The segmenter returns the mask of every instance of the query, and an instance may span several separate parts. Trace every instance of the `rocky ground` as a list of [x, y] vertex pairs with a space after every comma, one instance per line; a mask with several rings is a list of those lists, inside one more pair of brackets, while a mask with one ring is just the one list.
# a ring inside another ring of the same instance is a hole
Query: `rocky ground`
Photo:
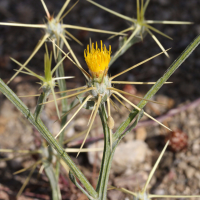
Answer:
[[[165, 107], [149, 103], [144, 110], [160, 120], [174, 131], [180, 130], [188, 136], [187, 143], [184, 149], [178, 152], [169, 148], [165, 153], [150, 183], [149, 194], [182, 194], [189, 195], [200, 194], [200, 170], [199, 165], [200, 137], [200, 111], [199, 88], [200, 82], [199, 59], [200, 48], [197, 48], [192, 54], [173, 75], [170, 79], [174, 84], [164, 86], [153, 99], [166, 103]], [[186, 1], [182, 0], [151, 0], [146, 15], [146, 19], [192, 21], [193, 25], [170, 26], [164, 25], [155, 25], [155, 27], [172, 37], [173, 41], [160, 36], [158, 38], [165, 48], [173, 48], [169, 51], [170, 59], [162, 55], [122, 76], [117, 80], [142, 81], [156, 81], [186, 47], [200, 32], [199, 22], [200, 18], [199, 13], [200, 6], [199, 1], [195, 0]], [[110, 176], [109, 184], [118, 187], [123, 187], [132, 191], [139, 191], [144, 185], [149, 173], [163, 148], [166, 140], [170, 133], [163, 128], [144, 117], [138, 126], [125, 137], [116, 151]], [[29, 123], [4, 96], [0, 94], [0, 149], [31, 150], [36, 150], [39, 135]], [[8, 57], [12, 57], [23, 63], [31, 53], [43, 33], [39, 30], [28, 28], [6, 27], [0, 26], [0, 77], [6, 81], [11, 77], [17, 67]], [[81, 0], [65, 19], [65, 23], [115, 31], [119, 31], [129, 27], [127, 22], [92, 5], [85, 0]], [[15, 171], [33, 164], [38, 158], [34, 156], [21, 156], [21, 154], [15, 154], [15, 158], [8, 161], [2, 160], [0, 164], [0, 199], [15, 199], [17, 193], [28, 175], [29, 171], [16, 175], [12, 175]], [[45, 14], [40, 1], [18, 0], [0, 0], [0, 21], [5, 22], [12, 21], [24, 23], [42, 23]], [[161, 51], [151, 37], [147, 36], [144, 41], [133, 46], [121, 57], [114, 63], [110, 70], [113, 75]], [[83, 51], [91, 37], [93, 41], [103, 40], [107, 45], [111, 44], [113, 53], [117, 49], [118, 39], [107, 40], [108, 35], [95, 33], [90, 33], [86, 31], [69, 30], [84, 44], [84, 48], [73, 41], [69, 43], [86, 70], [86, 66], [83, 56]], [[44, 174], [38, 176], [39, 167], [35, 172], [24, 192], [19, 199], [50, 199], [50, 191], [48, 181]], [[82, 154], [77, 161], [72, 153], [72, 157], [95, 187], [102, 153], [89, 154]], [[37, 80], [28, 76], [19, 75], [10, 85], [17, 95], [29, 95], [38, 93], [39, 86], [35, 84]], [[117, 2], [113, 0], [107, 1], [95, 1], [123, 14], [131, 17], [136, 15], [136, 6], [134, 1], [128, 0]], [[90, 115], [90, 111], [82, 110], [66, 131], [65, 140], [73, 137], [86, 129], [86, 125]], [[60, 184], [64, 199], [87, 199], [69, 181], [63, 169]], [[54, 104], [48, 104], [42, 116], [43, 121], [55, 136], [60, 128], [56, 115]], [[66, 59], [64, 65], [67, 74], [77, 76], [74, 80], [67, 81], [68, 88], [74, 88], [85, 84], [84, 76]], [[87, 143], [87, 147], [101, 147], [103, 141], [92, 142], [102, 137], [102, 127], [98, 116], [90, 135], [91, 141]], [[42, 74], [44, 48], [42, 48], [27, 66], [33, 70]], [[112, 114], [115, 121], [115, 130], [128, 115], [128, 111], [116, 102], [119, 112], [112, 108]], [[150, 86], [119, 86], [119, 88], [133, 93], [139, 96], [144, 96]], [[65, 1], [55, 1], [45, 0], [50, 13], [57, 13]], [[131, 197], [115, 190], [110, 190], [107, 195], [110, 200], [132, 199]], [[21, 98], [33, 113], [36, 103], [36, 97]], [[77, 147], [82, 137], [67, 143], [69, 147]], [[13, 158], [11, 154], [1, 153], [0, 158]], [[130, 100], [137, 104], [137, 100], [131, 98]], [[70, 7], [76, 1], [71, 0]]]

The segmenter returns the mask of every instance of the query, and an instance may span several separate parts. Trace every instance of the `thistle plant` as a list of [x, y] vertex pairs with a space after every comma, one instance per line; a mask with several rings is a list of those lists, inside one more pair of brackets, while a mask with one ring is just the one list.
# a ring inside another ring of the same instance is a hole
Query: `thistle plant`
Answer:
[[[128, 49], [129, 44], [143, 38], [146, 33], [156, 32], [162, 34], [156, 29], [152, 28], [149, 24], [158, 22], [154, 21], [145, 20], [144, 16], [149, 0], [144, 3], [137, 0], [137, 19], [133, 19], [114, 12], [114, 14], [127, 20], [133, 22], [131, 29], [125, 30], [120, 33], [110, 32], [106, 31], [106, 33], [114, 34], [114, 36], [122, 35], [129, 30], [133, 31], [132, 35], [123, 43], [118, 51], [111, 58], [111, 46], [107, 49], [101, 41], [100, 48], [92, 43], [84, 50], [84, 55], [89, 71], [83, 69], [67, 41], [70, 37], [80, 43], [76, 38], [64, 30], [69, 28], [92, 31], [99, 31], [99, 30], [76, 26], [63, 24], [62, 20], [71, 10], [73, 6], [63, 16], [63, 12], [71, 0], [67, 0], [58, 14], [55, 18], [50, 15], [45, 3], [41, 0], [47, 16], [47, 23], [40, 25], [30, 25], [14, 23], [0, 23], [2, 25], [8, 25], [37, 28], [41, 28], [45, 30], [45, 34], [39, 42], [35, 49], [26, 62], [22, 64], [13, 59], [11, 59], [21, 67], [11, 80], [19, 73], [24, 73], [28, 75], [34, 76], [40, 80], [43, 93], [39, 96], [37, 105], [34, 115], [30, 111], [11, 89], [0, 79], [0, 90], [30, 122], [38, 131], [46, 141], [44, 146], [37, 150], [41, 155], [41, 159], [39, 164], [43, 165], [50, 182], [52, 190], [52, 200], [62, 199], [60, 193], [58, 186], [61, 165], [65, 168], [71, 181], [91, 200], [106, 200], [109, 177], [113, 157], [116, 149], [124, 136], [130, 132], [144, 115], [155, 121], [165, 128], [170, 129], [142, 110], [147, 103], [161, 103], [150, 100], [162, 86], [164, 84], [168, 84], [167, 80], [194, 50], [200, 44], [200, 35], [195, 39], [171, 65], [161, 78], [156, 82], [142, 82], [112, 81], [117, 77], [137, 67], [163, 53], [167, 54], [165, 48], [161, 48], [163, 52], [153, 56], [113, 76], [109, 76], [108, 71], [112, 63], [123, 53]], [[67, 152], [81, 152], [103, 150], [101, 149], [83, 149], [87, 137], [91, 129], [97, 114], [99, 114], [102, 124], [104, 136], [104, 142], [103, 155], [97, 183], [95, 189], [91, 184], [78, 167], [72, 160]], [[71, 149], [63, 147], [64, 130], [82, 108], [91, 109], [91, 115], [89, 120], [85, 138], [79, 149]], [[49, 103], [46, 97], [52, 92], [58, 116], [59, 118], [59, 112], [56, 100], [62, 100], [62, 114], [64, 114], [64, 119], [62, 116], [61, 128], [60, 132], [54, 137], [41, 120], [40, 115], [44, 104]], [[44, 76], [39, 75], [26, 67], [28, 63], [46, 40], [52, 41], [56, 66], [51, 70], [52, 53], [49, 54], [47, 47], [44, 59]], [[84, 75], [86, 79], [86, 85], [76, 88], [66, 90], [65, 78], [72, 78], [64, 75], [63, 61], [66, 57], [73, 62]], [[118, 189], [133, 195], [135, 199], [147, 200], [155, 197], [160, 198], [160, 195], [148, 194], [148, 185], [167, 147], [167, 143], [149, 175], [146, 183], [142, 190], [138, 192], [133, 192], [129, 191], [124, 188]], [[113, 84], [152, 84], [152, 88], [147, 93], [144, 97], [139, 97], [115, 88]], [[115, 123], [111, 113], [111, 106], [116, 107], [113, 98], [126, 108], [130, 112], [127, 118], [117, 127], [115, 133], [113, 130]], [[76, 96], [78, 103], [70, 108], [66, 99]], [[131, 96], [141, 100], [137, 106], [126, 98], [123, 94]], [[55, 85], [59, 85], [61, 98], [56, 99], [54, 89]], [[71, 118], [67, 120], [68, 112], [79, 106]], [[70, 58], [63, 50], [64, 43], [74, 59]], [[124, 101], [132, 106], [132, 109], [126, 107]], [[64, 93], [75, 91], [75, 93], [69, 95]], [[56, 156], [56, 162], [52, 161], [52, 156]], [[31, 174], [35, 169], [35, 165], [31, 168]], [[163, 197], [176, 197], [174, 196], [164, 195]], [[167, 20], [160, 23], [170, 23]], [[189, 196], [175, 196], [183, 198]], [[87, 1], [99, 6], [90, 0]], [[62, 59], [61, 53], [65, 55]], [[196, 195], [191, 197], [200, 197]], [[53, 76], [55, 71], [56, 77]], [[60, 135], [59, 140], [56, 139]], [[86, 96], [79, 96], [84, 94]], [[161, 44], [157, 41], [160, 46]]]
[[[111, 77], [108, 76], [109, 63], [111, 58], [111, 45], [108, 51], [106, 47], [101, 41], [100, 49], [96, 42], [96, 49], [93, 42], [90, 46], [90, 48], [88, 44], [86, 50], [85, 48], [84, 54], [85, 60], [89, 69], [90, 74], [83, 70], [83, 67], [79, 67], [82, 71], [84, 75], [88, 78], [86, 86], [80, 87], [75, 90], [80, 90], [82, 91], [56, 99], [60, 100], [72, 97], [77, 96], [79, 100], [81, 105], [74, 114], [67, 122], [56, 136], [56, 139], [60, 134], [66, 127], [74, 118], [83, 107], [93, 109], [88, 123], [89, 127], [84, 140], [79, 150], [81, 150], [86, 140], [94, 122], [97, 113], [101, 105], [104, 105], [107, 101], [107, 108], [108, 116], [107, 123], [110, 130], [110, 143], [112, 148], [112, 130], [114, 127], [114, 121], [111, 115], [110, 109], [111, 105], [115, 105], [111, 97], [112, 96], [119, 102], [128, 109], [125, 105], [119, 98], [123, 99], [133, 107], [139, 111], [141, 111], [141, 109], [135, 105], [121, 94], [125, 94], [143, 100], [154, 103], [159, 103], [154, 101], [148, 100], [143, 98], [123, 91], [115, 88], [113, 84], [116, 83], [122, 83], [119, 81], [111, 81], [115, 78], [131, 70], [156, 57], [163, 53], [160, 53], [145, 60], [123, 71], [122, 72]], [[145, 112], [144, 111], [144, 115], [155, 121], [161, 125], [169, 130], [171, 130], [161, 123]], [[76, 95], [82, 94], [88, 92], [89, 94], [84, 98], [80, 98]], [[141, 84], [141, 82], [126, 82], [126, 81], [122, 84]], [[155, 84], [155, 82], [142, 82], [142, 84]], [[45, 104], [49, 103], [53, 101], [51, 101], [42, 103]], [[57, 45], [56, 46], [64, 53]], [[79, 105], [77, 103], [75, 107]], [[167, 83], [172, 83], [170, 82], [164, 82]]]
[[[66, 1], [56, 17], [55, 17], [49, 13], [48, 9], [44, 1], [42, 0], [41, 1], [41, 2], [43, 6], [46, 13], [46, 20], [48, 21], [43, 24], [32, 24], [12, 23], [7, 23], [1, 22], [0, 25], [9, 26], [25, 27], [32, 28], [38, 28], [43, 29], [45, 34], [42, 37], [39, 41], [37, 45], [32, 53], [26, 61], [21, 67], [12, 77], [8, 82], [7, 84], [9, 84], [18, 74], [29, 62], [34, 56], [45, 42], [46, 40], [51, 39], [57, 42], [58, 46], [62, 46], [63, 42], [64, 43], [71, 54], [75, 61], [79, 64], [79, 62], [76, 57], [67, 40], [67, 39], [71, 38], [77, 42], [82, 45], [82, 43], [75, 37], [69, 32], [65, 29], [74, 29], [98, 32], [109, 34], [116, 34], [116, 32], [100, 30], [78, 26], [66, 24], [63, 24], [63, 19], [73, 8], [78, 2], [78, 0], [65, 14], [64, 12], [66, 8], [71, 0], [66, 0]], [[53, 48], [54, 50], [54, 54], [56, 60], [57, 58], [59, 53], [54, 46]], [[124, 35], [123, 32], [122, 35]]]
[[[133, 31], [132, 32], [129, 38], [124, 40], [124, 43], [122, 43], [119, 49], [115, 54], [110, 65], [114, 62], [114, 60], [127, 50], [130, 46], [136, 42], [141, 41], [145, 37], [146, 33], [150, 34], [151, 36], [166, 56], [169, 57], [168, 53], [165, 50], [165, 49], [157, 38], [154, 34], [153, 32], [154, 32], [172, 40], [172, 38], [157, 29], [150, 25], [153, 24], [165, 24], [176, 25], [187, 24], [191, 24], [191, 22], [170, 21], [162, 20], [164, 21], [150, 20], [146, 20], [145, 17], [145, 13], [147, 8], [150, 1], [151, 0], [146, 0], [144, 4], [144, 0], [137, 0], [137, 18], [132, 18], [121, 14], [107, 8], [91, 0], [87, 0], [87, 1], [100, 8], [110, 13], [127, 21], [132, 23], [130, 27], [120, 32], [121, 33], [125, 33], [129, 31]], [[118, 35], [119, 34], [114, 34], [116, 35], [109, 37], [112, 38]]]
[[[0, 89], [3, 94], [17, 107], [42, 135], [47, 141], [57, 152], [69, 168], [69, 175], [72, 182], [90, 199], [95, 199], [102, 200], [107, 199], [107, 189], [109, 174], [113, 156], [116, 148], [119, 143], [124, 136], [128, 133], [135, 127], [142, 116], [143, 112], [139, 112], [138, 109], [133, 109], [126, 120], [121, 124], [113, 135], [112, 150], [110, 144], [110, 131], [107, 123], [108, 117], [104, 105], [100, 105], [99, 112], [102, 122], [104, 133], [104, 149], [101, 168], [99, 173], [99, 177], [96, 189], [94, 189], [82, 173], [78, 168], [73, 162], [69, 156], [65, 151], [60, 145], [59, 143], [52, 135], [42, 122], [40, 118], [36, 120], [35, 116], [31, 114], [29, 110], [10, 88], [0, 79]], [[166, 72], [153, 86], [145, 96], [143, 100], [137, 105], [138, 108], [143, 109], [147, 102], [146, 100], [150, 99], [159, 89], [167, 80], [173, 73], [184, 61], [199, 44], [200, 42], [200, 36], [198, 36], [172, 64]], [[75, 177], [80, 180], [84, 188], [78, 183]], [[130, 124], [134, 118], [135, 118], [134, 124]], [[137, 118], [137, 114], [139, 114]]]
[[[53, 76], [56, 70], [60, 65], [66, 57], [66, 56], [61, 59], [51, 71], [52, 59], [52, 51], [49, 56], [49, 53], [47, 47], [46, 45], [46, 53], [44, 56], [44, 76], [39, 75], [34, 72], [21, 64], [21, 63], [12, 58], [10, 59], [12, 60], [21, 67], [23, 67], [25, 71], [22, 71], [21, 69], [20, 73], [26, 74], [37, 78], [42, 82], [39, 82], [43, 91], [43, 93], [45, 96], [44, 102], [47, 98], [50, 93], [50, 91], [53, 95], [54, 100], [58, 117], [60, 120], [60, 116], [58, 107], [54, 90], [54, 87], [58, 85], [57, 81], [59, 80], [66, 79], [75, 78], [72, 76], [64, 77], [60, 77], [58, 78]], [[39, 96], [41, 95], [29, 95], [27, 96], [19, 96], [22, 97]], [[39, 117], [41, 110], [41, 108], [37, 108], [40, 109], [40, 112], [36, 112]], [[61, 92], [56, 92], [56, 94], [59, 93]], [[19, 70], [15, 70], [18, 72], [19, 72]]]

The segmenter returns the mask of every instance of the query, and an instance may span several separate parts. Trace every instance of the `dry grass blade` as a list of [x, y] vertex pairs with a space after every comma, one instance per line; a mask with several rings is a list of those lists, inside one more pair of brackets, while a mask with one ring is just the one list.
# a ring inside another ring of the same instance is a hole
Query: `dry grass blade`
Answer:
[[172, 38], [167, 35], [163, 33], [157, 29], [147, 24], [143, 24], [144, 26], [159, 34], [171, 40], [174, 40]]
[[[62, 119], [67, 115], [75, 108], [81, 103], [78, 103], [74, 106], [63, 115], [61, 116], [61, 120]], [[54, 122], [54, 123], [58, 121], [59, 119]]]
[[66, 127], [72, 120], [77, 114], [89, 99], [93, 97], [90, 95], [84, 100], [84, 101], [78, 109], [74, 114], [67, 122], [56, 136], [55, 138], [57, 138]]
[[41, 2], [43, 6], [46, 13], [48, 19], [50, 19], [50, 17], [51, 17], [47, 7], [43, 0], [41, 0]]
[[110, 101], [111, 104], [118, 113], [120, 109], [119, 108], [112, 100], [111, 98]]
[[109, 190], [113, 190], [113, 189], [124, 192], [125, 193], [130, 194], [136, 197], [137, 195], [137, 194], [128, 190], [124, 188], [118, 188], [113, 186], [109, 186], [111, 187], [107, 189]]
[[[117, 77], [135, 68], [145, 63], [150, 60], [151, 60], [156, 57], [164, 53], [162, 52], [160, 53], [159, 53], [141, 62], [123, 71], [111, 77], [110, 80], [112, 80]], [[170, 49], [165, 50], [167, 51]]]
[[46, 28], [46, 25], [42, 24], [30, 24], [16, 23], [12, 23], [0, 22], [0, 25], [9, 26], [23, 27], [32, 28]]
[[79, 44], [82, 46], [83, 46], [83, 42], [82, 44], [79, 40], [66, 30], [65, 31], [66, 35], [67, 34], [74, 40]]
[[94, 112], [97, 104], [95, 101], [95, 104], [93, 108], [88, 122], [87, 127], [89, 125]]
[[60, 158], [60, 162], [64, 169], [66, 170], [68, 176], [70, 170], [69, 166], [61, 159]]
[[20, 71], [24, 70], [23, 69], [29, 62], [32, 58], [37, 52], [44, 43], [49, 36], [49, 34], [47, 34], [43, 36], [41, 40], [36, 47], [32, 53], [27, 60], [23, 65], [23, 67], [20, 67], [19, 71], [13, 75], [9, 81], [6, 83], [9, 84], [20, 72]]
[[56, 65], [52, 70], [51, 73], [52, 76], [53, 74], [60, 65], [64, 60], [67, 56], [68, 58], [68, 54], [70, 53], [67, 53]]
[[[55, 94], [65, 93], [79, 90], [85, 89], [88, 87], [86, 86], [82, 86], [84, 87], [79, 87], [74, 89], [68, 90], [63, 91], [55, 92]], [[17, 96], [20, 97], [34, 97], [42, 95], [40, 94], [34, 94], [36, 95], [31, 95]], [[52, 94], [51, 92], [50, 94]]]
[[151, 171], [146, 182], [144, 187], [143, 192], [146, 192], [147, 188], [148, 185], [151, 179], [154, 174], [157, 167], [165, 151], [169, 143], [169, 140], [168, 140], [163, 149], [155, 164], [154, 165], [154, 166]]
[[141, 8], [140, 13], [141, 21], [145, 20], [144, 19], [144, 0], [142, 0], [141, 4]]
[[40, 95], [41, 94], [37, 94], [35, 95], [30, 95], [18, 96], [19, 98], [23, 98], [26, 97], [24, 98], [29, 97], [39, 97]]
[[12, 174], [15, 175], [23, 172], [35, 166], [35, 165], [39, 165], [42, 161], [43, 160], [40, 160], [30, 166], [17, 171]]
[[21, 71], [14, 69], [14, 71], [28, 75], [33, 76], [35, 76], [33, 74], [23, 71]]
[[19, 197], [25, 188], [29, 181], [34, 171], [38, 164], [36, 163], [32, 168], [32, 169], [28, 176], [24, 182], [22, 186], [17, 195], [17, 197]]
[[[141, 111], [141, 109], [135, 105], [123, 96], [119, 93], [115, 91], [112, 92], [116, 94], [123, 99], [136, 109], [136, 110]], [[170, 129], [166, 126], [151, 116], [145, 112], [144, 113], [145, 115], [151, 119], [156, 122], [170, 131], [173, 131]]]
[[26, 150], [20, 150], [6, 149], [0, 149], [0, 152], [7, 153], [24, 153], [28, 154], [26, 153], [30, 154], [34, 154], [41, 153], [41, 151], [39, 150], [34, 151]]
[[163, 105], [167, 106], [165, 104], [150, 100], [145, 99], [141, 97], [134, 95], [131, 94], [121, 90], [114, 88], [110, 87], [112, 88], [106, 88], [108, 89], [112, 91], [113, 91], [113, 90], [118, 92], [124, 94], [134, 97], [138, 99], [147, 101], [152, 103], [161, 104], [159, 105]]
[[[88, 88], [88, 89], [81, 91], [70, 95], [64, 96], [66, 97], [59, 98], [56, 100], [60, 100], [72, 97], [76, 96], [82, 93], [87, 92], [94, 89], [95, 88]], [[50, 100], [52, 101], [45, 102], [41, 104], [39, 105], [41, 105], [49, 103], [54, 102], [54, 100]]]
[[80, 87], [73, 89], [62, 91], [57, 92], [54, 94], [66, 93], [79, 90], [86, 89], [87, 87], [88, 86], [83, 86], [81, 87]]
[[103, 151], [103, 148], [82, 148], [81, 150], [78, 148], [67, 148], [64, 150], [68, 153], [75, 153], [80, 151], [81, 152], [92, 152]]
[[[67, 41], [63, 35], [61, 35], [61, 37], [63, 40], [68, 49], [72, 55], [75, 61], [75, 62], [68, 56], [67, 56], [69, 60], [79, 68], [82, 72], [86, 78], [87, 80], [91, 77], [82, 67], [74, 54], [70, 46]], [[59, 47], [59, 46], [54, 43], [57, 48], [65, 55], [67, 54]]]
[[[108, 123], [109, 130], [110, 142], [110, 148], [112, 152], [112, 144], [113, 143], [112, 136], [112, 131]], [[107, 100], [108, 114], [108, 120], [110, 116], [111, 118], [110, 105], [110, 99], [108, 96]]]
[[35, 153], [26, 153], [22, 155], [17, 155], [16, 157], [16, 155], [11, 157], [3, 158], [0, 159], [0, 163], [2, 161], [8, 161], [16, 158], [29, 156], [30, 155]]
[[65, 76], [67, 77], [63, 77], [53, 78], [53, 80], [57, 80], [66, 79], [76, 78], [73, 76]]
[[121, 34], [119, 33], [125, 33], [126, 32], [134, 29], [134, 27], [130, 27], [126, 29], [122, 31], [121, 30], [118, 34], [114, 34], [114, 35], [109, 37], [108, 39], [111, 39], [119, 35]]
[[58, 22], [60, 18], [64, 11], [68, 5], [70, 1], [71, 0], [67, 0], [65, 3], [56, 17], [56, 18]]
[[140, 4], [139, 0], [137, 0], [137, 21], [140, 21]]
[[165, 54], [169, 59], [169, 56], [165, 49], [156, 37], [147, 27], [146, 29], [147, 31], [158, 45], [163, 52], [164, 54], [165, 52]]
[[145, 4], [144, 5], [143, 12], [143, 16], [144, 16], [147, 8], [150, 1], [151, 0], [146, 0]]
[[164, 24], [177, 25], [192, 24], [195, 22], [191, 22], [179, 21], [167, 21], [163, 20], [165, 21], [150, 20], [146, 20], [144, 21], [148, 24]]
[[[81, 66], [79, 62], [74, 53], [69, 44], [63, 35], [61, 34], [60, 36], [63, 40], [66, 46], [74, 59], [76, 63], [80, 66]], [[58, 46], [58, 45], [57, 44], [57, 46]]]
[[[68, 143], [74, 140], [79, 138], [84, 135], [87, 131], [88, 130], [85, 130], [71, 137], [64, 141], [64, 144]], [[94, 126], [92, 127], [98, 127], [96, 126], [98, 125]]]
[[[72, 29], [83, 30], [93, 32], [103, 33], [108, 34], [119, 34], [119, 33], [120, 32], [116, 32], [104, 30], [91, 28], [84, 27], [72, 25], [64, 24], [61, 26], [64, 28]], [[125, 35], [127, 34], [121, 33], [120, 34], [120, 35]]]
[[118, 56], [123, 49], [134, 37], [139, 31], [141, 28], [142, 27], [138, 26], [136, 28], [131, 35], [126, 41], [125, 43], [124, 41], [124, 43], [121, 47], [116, 53], [117, 54], [115, 54], [113, 59]]
[[81, 150], [84, 145], [90, 131], [93, 124], [95, 118], [98, 110], [99, 108], [99, 107], [102, 97], [99, 95], [96, 108], [95, 109], [92, 119], [87, 132], [85, 137], [82, 143], [78, 153], [76, 157], [78, 157], [79, 153], [80, 155]]
[[121, 18], [132, 22], [135, 21], [135, 20], [129, 17], [116, 12], [105, 7], [100, 5], [100, 4], [93, 2], [95, 1], [88, 0], [87, 1], [100, 8], [106, 11], [111, 13], [112, 14], [113, 14]]
[[200, 198], [200, 195], [157, 195], [151, 194], [150, 193], [149, 198], [176, 198], [174, 199], [181, 198]]
[[76, 1], [78, 2], [75, 2], [73, 6], [59, 19], [59, 23], [72, 9], [73, 9], [79, 1], [79, 0]]
[[132, 111], [121, 101], [120, 100], [116, 95], [112, 94], [113, 97], [122, 105], [130, 112]]
[[[116, 84], [140, 84], [138, 85], [143, 84], [151, 84], [149, 85], [154, 84], [157, 82], [136, 82], [122, 81], [111, 81], [111, 83]], [[172, 82], [166, 82], [163, 84], [170, 84], [174, 82]]]

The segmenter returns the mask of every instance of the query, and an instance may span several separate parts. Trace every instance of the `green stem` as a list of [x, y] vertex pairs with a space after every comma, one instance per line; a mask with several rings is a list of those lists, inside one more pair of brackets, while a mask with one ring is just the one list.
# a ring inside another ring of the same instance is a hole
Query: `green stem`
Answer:
[[[101, 191], [99, 191], [99, 199], [102, 200], [107, 200], [107, 188], [109, 177], [111, 167], [114, 154], [117, 147], [117, 146], [121, 140], [125, 135], [126, 134], [124, 134], [119, 137], [118, 142], [117, 140], [113, 146], [112, 151], [106, 153], [108, 154], [104, 156], [106, 159], [103, 158], [102, 160], [104, 164], [103, 165], [101, 171], [102, 169], [102, 172], [101, 179], [99, 179], [99, 183], [100, 187], [102, 187]], [[102, 124], [105, 124], [106, 120], [106, 113], [105, 109], [102, 109], [102, 113], [101, 111], [100, 114], [102, 120]], [[141, 113], [135, 121], [131, 127], [134, 128], [137, 124], [141, 118], [143, 114], [143, 111], [141, 111]], [[108, 148], [110, 147], [105, 147]]]
[[60, 145], [57, 141], [48, 130], [41, 120], [39, 118], [36, 122], [36, 120], [29, 110], [17, 96], [3, 81], [4, 80], [0, 79], [0, 90], [16, 107], [29, 121], [41, 134], [47, 141], [57, 152], [69, 167], [70, 169], [73, 173], [80, 181], [86, 189], [90, 195], [94, 198], [97, 198], [97, 193], [92, 186], [88, 181], [86, 178], [74, 163], [65, 151]]
[[[56, 71], [56, 77], [64, 77], [65, 75], [63, 64], [62, 62], [61, 64]], [[62, 114], [61, 116], [65, 114], [68, 110], [67, 99], [63, 99], [61, 100], [62, 110]], [[64, 91], [67, 90], [66, 84], [65, 80], [61, 79], [59, 80], [58, 81], [59, 89], [60, 91]], [[57, 180], [59, 179], [60, 165], [60, 159], [61, 158], [57, 157], [56, 168], [56, 174]], [[59, 136], [59, 142], [61, 146], [63, 146], [64, 136], [64, 132], [63, 130]], [[67, 115], [61, 119], [61, 130], [66, 123], [67, 119]], [[56, 60], [57, 64], [62, 58], [62, 56], [61, 52], [59, 52], [57, 62]], [[61, 41], [60, 48], [62, 49], [63, 47], [63, 43], [61, 39]], [[61, 97], [67, 96], [66, 95], [66, 93], [61, 93]]]
[[41, 114], [44, 107], [43, 103], [42, 105], [39, 104], [46, 102], [48, 96], [49, 96], [51, 89], [52, 88], [49, 88], [44, 90], [43, 91], [39, 97], [37, 103], [36, 108], [34, 114], [35, 119], [37, 120], [39, 119]]
[[[130, 114], [126, 121], [122, 123], [115, 133], [113, 137], [113, 146], [112, 151], [113, 152], [109, 151], [108, 139], [109, 140], [108, 136], [109, 132], [106, 121], [107, 117], [106, 112], [104, 107], [102, 107], [99, 111], [104, 131], [104, 151], [100, 173], [98, 182], [96, 190], [98, 192], [100, 200], [106, 200], [107, 189], [107, 185], [111, 166], [114, 153], [117, 147], [117, 146], [123, 137], [135, 127], [143, 115], [143, 111], [140, 112], [137, 118], [134, 123], [127, 129], [127, 127], [136, 116], [137, 115], [139, 111], [134, 109], [133, 110]], [[178, 58], [178, 59], [174, 61], [167, 71], [156, 83], [149, 91], [145, 96], [144, 98], [146, 99], [150, 99], [160, 88], [174, 72], [185, 60], [193, 51], [199, 44], [200, 42], [200, 34], [184, 51]], [[147, 101], [142, 100], [137, 106], [141, 109], [146, 105]], [[125, 128], [127, 130], [124, 132]]]
[[[43, 142], [42, 154], [43, 152], [43, 157], [48, 158], [43, 161], [44, 169], [47, 176], [49, 180], [51, 188], [52, 194], [52, 200], [61, 200], [61, 194], [58, 182], [58, 178], [57, 178], [53, 168], [52, 161], [53, 151], [51, 146], [47, 147], [46, 147]], [[51, 90], [50, 86], [49, 88], [43, 89], [43, 91], [39, 97], [38, 99], [36, 108], [34, 114], [36, 121], [41, 118], [40, 117], [41, 113], [44, 108], [44, 104], [41, 104], [47, 101], [46, 100], [49, 95], [51, 91]]]
[[107, 163], [109, 162], [110, 154], [111, 154], [110, 141], [109, 128], [107, 124], [107, 115], [105, 107], [105, 104], [103, 104], [100, 106], [99, 113], [102, 123], [104, 134], [104, 149], [103, 156], [102, 160], [101, 167], [97, 184], [96, 190], [99, 196], [99, 199], [104, 200], [102, 199], [106, 199], [107, 189], [108, 180], [109, 176], [109, 172], [110, 168], [108, 168]]
[[47, 176], [49, 180], [51, 186], [52, 194], [52, 200], [61, 200], [61, 195], [59, 185], [57, 179], [55, 175], [54, 168], [52, 162], [53, 156], [52, 158], [53, 154], [53, 150], [51, 146], [43, 148], [42, 149], [43, 156], [47, 158], [43, 162], [44, 169]]
[[[199, 44], [200, 42], [200, 35], [193, 40], [182, 53], [171, 65], [162, 77], [157, 81], [155, 85], [152, 86], [152, 87], [144, 97], [144, 99], [150, 99], [161, 87], [175, 71], [187, 58], [194, 50]], [[129, 115], [127, 119], [122, 123], [116, 131], [114, 135], [114, 141], [116, 142], [120, 136], [128, 126], [138, 113], [139, 111], [135, 109], [133, 109], [133, 110]], [[147, 101], [143, 100], [137, 105], [141, 110], [147, 103]]]

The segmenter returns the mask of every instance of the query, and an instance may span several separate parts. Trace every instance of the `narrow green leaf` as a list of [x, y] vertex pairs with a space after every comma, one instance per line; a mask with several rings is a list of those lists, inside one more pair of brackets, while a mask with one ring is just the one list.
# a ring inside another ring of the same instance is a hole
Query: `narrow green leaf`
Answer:
[[[148, 92], [144, 97], [146, 99], [150, 99], [161, 87], [169, 78], [175, 71], [188, 57], [195, 49], [199, 44], [200, 42], [200, 35], [193, 40], [182, 53], [171, 65], [165, 73]], [[117, 130], [114, 135], [114, 140], [115, 142], [124, 131], [135, 117], [138, 113], [138, 112], [135, 108], [129, 115], [127, 119], [121, 124]], [[143, 100], [137, 105], [141, 110], [145, 105], [146, 105], [147, 101]]]
[[92, 186], [85, 177], [82, 173], [74, 163], [65, 151], [60, 145], [57, 141], [48, 130], [41, 120], [39, 118], [36, 122], [36, 120], [29, 110], [17, 96], [3, 81], [4, 80], [0, 79], [0, 90], [16, 107], [29, 121], [41, 134], [47, 141], [57, 152], [60, 156], [66, 163], [74, 174], [80, 181], [92, 197], [97, 198], [97, 193]]
[[58, 185], [54, 170], [52, 162], [52, 154], [53, 150], [51, 146], [50, 146], [46, 148], [42, 148], [42, 151], [44, 155], [47, 159], [46, 158], [43, 162], [44, 169], [47, 176], [49, 180], [51, 186], [52, 194], [52, 200], [61, 200], [61, 195], [59, 185]]

